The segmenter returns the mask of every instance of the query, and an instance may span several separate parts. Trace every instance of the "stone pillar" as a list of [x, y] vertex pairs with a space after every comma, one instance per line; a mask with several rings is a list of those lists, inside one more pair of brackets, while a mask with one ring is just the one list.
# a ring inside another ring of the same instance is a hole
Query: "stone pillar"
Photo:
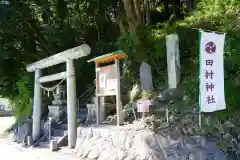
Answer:
[[67, 81], [67, 108], [68, 126], [68, 147], [72, 149], [73, 148], [75, 147], [77, 135], [76, 112], [76, 90], [75, 75], [74, 60], [72, 60], [68, 59], [66, 63]]
[[178, 85], [180, 81], [180, 62], [179, 45], [179, 39], [177, 34], [171, 34], [167, 36], [166, 35], [166, 40], [167, 56], [168, 74], [168, 82], [169, 88], [177, 88]]
[[32, 114], [33, 124], [33, 128], [32, 133], [33, 141], [34, 141], [38, 140], [40, 135], [41, 121], [41, 106], [42, 102], [40, 83], [38, 80], [39, 79], [41, 75], [41, 71], [40, 69], [36, 69], [35, 72], [35, 76], [34, 93], [33, 110], [33, 116]]
[[117, 80], [116, 93], [116, 104], [117, 110], [116, 108], [117, 112], [117, 125], [123, 125], [124, 123], [124, 117], [122, 109], [121, 95], [120, 86], [120, 70], [119, 66], [120, 68], [119, 60], [116, 59], [115, 61], [116, 71], [117, 77], [116, 75]]
[[51, 140], [50, 143], [50, 149], [52, 152], [57, 150], [58, 148], [57, 140]]

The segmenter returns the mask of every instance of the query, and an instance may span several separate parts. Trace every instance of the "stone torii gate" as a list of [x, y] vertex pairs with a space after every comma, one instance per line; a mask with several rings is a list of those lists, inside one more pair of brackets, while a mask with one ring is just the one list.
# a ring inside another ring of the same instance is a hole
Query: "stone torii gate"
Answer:
[[[34, 94], [33, 111], [33, 129], [32, 136], [34, 141], [38, 140], [40, 135], [41, 108], [42, 102], [42, 97], [41, 92], [40, 83], [43, 83], [66, 78], [67, 84], [67, 100], [68, 134], [68, 144], [69, 148], [74, 148], [75, 146], [77, 134], [76, 113], [76, 88], [75, 75], [74, 60], [85, 56], [90, 55], [91, 49], [88, 44], [83, 44], [83, 45], [70, 49], [52, 56], [33, 63], [26, 66], [27, 72], [35, 72]], [[66, 63], [66, 72], [63, 72], [55, 74], [42, 77], [41, 74], [41, 69], [42, 69], [56, 65], [61, 63]]]

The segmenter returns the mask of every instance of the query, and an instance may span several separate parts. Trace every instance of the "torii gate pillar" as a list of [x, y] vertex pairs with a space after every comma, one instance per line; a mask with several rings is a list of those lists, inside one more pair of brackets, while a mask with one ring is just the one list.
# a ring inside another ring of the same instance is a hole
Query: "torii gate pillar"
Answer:
[[[90, 54], [91, 50], [91, 49], [88, 44], [83, 44], [83, 45], [76, 47], [54, 55], [31, 64], [27, 66], [27, 71], [32, 72], [36, 71], [35, 72], [34, 96], [33, 109], [33, 130], [32, 134], [33, 138], [34, 141], [38, 140], [40, 135], [40, 131], [41, 109], [42, 102], [41, 98], [41, 94], [40, 83], [48, 82], [50, 81], [59, 80], [65, 78], [67, 79], [67, 105], [68, 127], [68, 144], [69, 148], [74, 148], [76, 143], [77, 134], [76, 113], [76, 88], [75, 77], [74, 60]], [[61, 63], [66, 63], [66, 72], [63, 72], [47, 76], [41, 77], [41, 69], [56, 65]]]
[[76, 91], [75, 74], [74, 61], [69, 59], [68, 59], [66, 63], [67, 79], [67, 107], [68, 131], [68, 142], [69, 148], [74, 148], [75, 146], [77, 136], [77, 132], [76, 115]]
[[35, 78], [34, 91], [34, 95], [33, 110], [33, 114], [32, 119], [33, 117], [33, 129], [32, 134], [34, 142], [35, 141], [39, 139], [40, 132], [41, 120], [41, 108], [42, 100], [41, 93], [40, 82], [38, 80], [41, 76], [41, 71], [40, 69], [36, 69], [35, 72]]

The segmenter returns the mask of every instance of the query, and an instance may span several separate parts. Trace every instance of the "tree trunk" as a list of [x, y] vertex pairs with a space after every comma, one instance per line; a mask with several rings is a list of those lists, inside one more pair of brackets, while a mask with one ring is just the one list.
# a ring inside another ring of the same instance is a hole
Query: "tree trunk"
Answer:
[[180, 18], [181, 14], [181, 9], [180, 8], [181, 4], [180, 0], [174, 0], [173, 2], [173, 6], [174, 16], [175, 14], [176, 18]]
[[168, 4], [168, 0], [164, 0], [164, 15], [167, 20], [168, 18], [168, 13], [169, 9]]
[[117, 21], [118, 25], [120, 29], [120, 31], [123, 35], [124, 34], [128, 31], [128, 29], [125, 24], [127, 23], [124, 23], [124, 22], [123, 18], [119, 18]]
[[193, 11], [196, 7], [196, 0], [186, 0], [186, 3], [188, 12], [189, 12]]
[[137, 17], [136, 19], [136, 13], [134, 12], [135, 8], [134, 10], [134, 4], [132, 0], [123, 0], [124, 4], [124, 7], [127, 19], [129, 26], [129, 28], [131, 31], [136, 29], [137, 24], [136, 21]]
[[135, 11], [134, 9], [134, 11], [136, 15], [136, 19], [138, 24], [139, 25], [143, 23], [142, 19], [143, 21], [141, 11], [141, 5], [140, 0], [133, 0], [134, 6]]
[[[138, 2], [134, 0], [127, 0], [123, 0], [125, 12], [127, 19], [126, 19], [128, 23], [129, 29], [131, 33], [135, 38], [137, 44], [141, 43], [140, 42], [139, 37], [138, 39], [137, 29], [139, 25], [141, 25], [140, 21], [139, 23], [139, 18], [137, 14], [141, 13], [140, 10], [136, 11], [135, 9], [135, 5], [134, 1], [137, 3], [138, 3]], [[141, 6], [136, 6], [137, 8]]]
[[146, 19], [146, 24], [150, 24], [151, 23], [150, 10], [149, 4], [149, 0], [144, 0], [144, 7]]

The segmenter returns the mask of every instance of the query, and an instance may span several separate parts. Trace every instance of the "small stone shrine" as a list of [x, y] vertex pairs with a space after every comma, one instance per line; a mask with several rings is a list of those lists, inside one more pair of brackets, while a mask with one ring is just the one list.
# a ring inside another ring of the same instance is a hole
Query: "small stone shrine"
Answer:
[[48, 106], [49, 112], [48, 117], [52, 117], [51, 118], [55, 117], [55, 121], [59, 121], [61, 117], [61, 115], [65, 112], [66, 112], [67, 103], [66, 99], [66, 95], [65, 86], [63, 85], [58, 85], [56, 89], [55, 93], [53, 93], [54, 100], [52, 101], [52, 105], [50, 105]]

